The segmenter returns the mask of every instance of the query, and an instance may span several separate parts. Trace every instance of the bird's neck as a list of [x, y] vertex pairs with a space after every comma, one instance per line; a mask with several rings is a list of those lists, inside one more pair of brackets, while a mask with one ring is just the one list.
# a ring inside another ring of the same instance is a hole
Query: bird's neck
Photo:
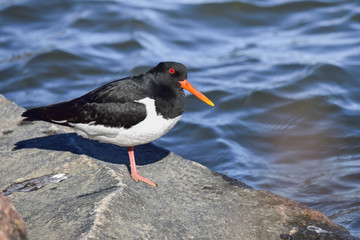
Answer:
[[185, 104], [185, 98], [184, 93], [181, 89], [181, 91], [176, 91], [170, 96], [158, 96], [155, 98], [155, 102], [156, 110], [157, 114], [161, 114], [165, 119], [171, 119], [175, 118], [179, 116], [184, 112]]

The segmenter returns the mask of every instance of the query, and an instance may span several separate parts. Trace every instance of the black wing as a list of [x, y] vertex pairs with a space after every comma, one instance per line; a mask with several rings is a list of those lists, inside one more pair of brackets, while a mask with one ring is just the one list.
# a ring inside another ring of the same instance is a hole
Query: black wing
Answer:
[[58, 124], [68, 126], [72, 123], [90, 123], [94, 125], [100, 124], [111, 127], [120, 127], [129, 128], [145, 119], [146, 115], [146, 109], [144, 104], [135, 102], [129, 103], [88, 103], [80, 101], [74, 103], [72, 101], [28, 110], [21, 115], [26, 118], [25, 121], [33, 121], [40, 120]]
[[[21, 115], [26, 118], [25, 121], [32, 121], [41, 120], [67, 126], [70, 126], [70, 123], [84, 123], [99, 124], [111, 127], [120, 127], [129, 128], [145, 119], [146, 115], [146, 106], [143, 104], [136, 101], [146, 97], [139, 85], [134, 82], [133, 79], [126, 78], [105, 85], [83, 96], [73, 100], [52, 105], [32, 109], [28, 110]], [[141, 80], [140, 78], [134, 80]]]

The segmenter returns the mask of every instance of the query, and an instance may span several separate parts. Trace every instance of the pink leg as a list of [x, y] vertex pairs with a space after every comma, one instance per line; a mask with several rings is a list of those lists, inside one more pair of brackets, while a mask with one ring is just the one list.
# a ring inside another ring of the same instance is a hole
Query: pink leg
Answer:
[[135, 159], [134, 152], [134, 147], [128, 147], [128, 153], [130, 161], [131, 175], [131, 176], [136, 182], [141, 181], [153, 186], [158, 186], [155, 183], [148, 179], [144, 177], [143, 177], [137, 172]]

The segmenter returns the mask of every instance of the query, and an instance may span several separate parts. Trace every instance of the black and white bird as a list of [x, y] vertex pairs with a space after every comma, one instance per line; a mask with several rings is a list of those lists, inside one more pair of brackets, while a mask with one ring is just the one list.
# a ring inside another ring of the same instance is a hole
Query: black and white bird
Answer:
[[212, 106], [215, 106], [209, 99], [193, 87], [187, 80], [187, 70], [183, 64], [175, 62], [162, 62], [147, 72], [142, 74], [117, 80], [104, 85], [78, 98], [68, 101], [27, 110], [22, 115], [25, 121], [36, 121], [40, 120], [52, 123], [73, 127], [76, 133], [84, 137], [120, 146], [127, 147], [130, 161], [131, 175], [135, 181], [142, 181], [156, 187], [154, 182], [142, 176], [137, 172], [134, 151], [134, 146], [145, 144], [155, 140], [167, 133], [179, 120], [184, 110], [185, 104], [185, 95], [183, 89], [187, 90], [206, 103]]

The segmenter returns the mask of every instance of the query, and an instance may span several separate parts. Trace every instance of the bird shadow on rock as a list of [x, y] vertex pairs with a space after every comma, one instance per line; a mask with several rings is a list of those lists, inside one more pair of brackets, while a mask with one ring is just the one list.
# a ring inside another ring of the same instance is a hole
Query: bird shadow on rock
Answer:
[[[65, 133], [63, 134], [59, 134], [29, 139], [17, 142], [12, 150], [29, 149], [33, 148], [57, 151], [64, 151], [76, 154], [83, 154], [99, 160], [111, 163], [124, 164], [130, 169], [127, 148], [111, 144], [99, 142], [99, 141], [83, 138], [74, 133]], [[170, 151], [150, 143], [148, 144], [140, 145], [135, 147], [135, 156], [137, 165], [145, 165], [157, 162], [169, 155]]]

